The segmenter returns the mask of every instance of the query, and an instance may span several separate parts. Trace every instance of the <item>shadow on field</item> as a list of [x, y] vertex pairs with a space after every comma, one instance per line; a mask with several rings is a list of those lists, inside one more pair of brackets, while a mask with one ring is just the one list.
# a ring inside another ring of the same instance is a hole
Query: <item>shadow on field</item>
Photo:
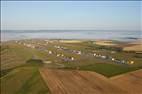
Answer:
[[44, 63], [43, 62], [41, 59], [30, 59], [26, 61], [26, 64], [34, 66], [43, 66]]

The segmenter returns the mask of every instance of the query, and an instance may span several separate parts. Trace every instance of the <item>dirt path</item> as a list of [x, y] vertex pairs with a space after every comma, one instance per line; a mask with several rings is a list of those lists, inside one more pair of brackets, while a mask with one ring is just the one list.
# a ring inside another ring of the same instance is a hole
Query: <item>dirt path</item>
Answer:
[[121, 89], [117, 86], [113, 84], [113, 82], [101, 75], [94, 72], [83, 71], [71, 70], [66, 70], [48, 69], [44, 68], [40, 70], [40, 72], [43, 78], [47, 84], [52, 94], [128, 94], [128, 93]]

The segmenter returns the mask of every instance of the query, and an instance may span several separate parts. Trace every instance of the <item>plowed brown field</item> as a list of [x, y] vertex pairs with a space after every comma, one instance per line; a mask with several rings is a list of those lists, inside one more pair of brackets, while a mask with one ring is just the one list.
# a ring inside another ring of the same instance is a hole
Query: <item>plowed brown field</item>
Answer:
[[128, 92], [130, 93], [128, 94], [142, 94], [142, 69], [140, 70], [139, 70], [125, 74], [119, 76], [113, 77], [111, 79], [114, 84], [120, 87]]
[[44, 68], [40, 70], [40, 72], [43, 78], [47, 84], [51, 92], [51, 94], [130, 94], [118, 86], [114, 84], [113, 83], [111, 80], [97, 73], [93, 72], [86, 71], [70, 70], [66, 70], [48, 69]]

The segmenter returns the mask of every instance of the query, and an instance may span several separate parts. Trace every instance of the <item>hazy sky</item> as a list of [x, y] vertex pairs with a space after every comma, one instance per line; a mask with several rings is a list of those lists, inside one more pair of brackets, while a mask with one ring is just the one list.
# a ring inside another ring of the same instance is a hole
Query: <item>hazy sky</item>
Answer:
[[32, 29], [36, 30], [41, 29], [93, 29], [106, 30], [110, 29], [121, 30], [140, 30], [141, 23], [142, 19], [141, 20], [142, 10], [142, 2], [140, 1], [2, 1], [1, 6], [1, 23], [2, 29], [19, 29], [23, 30]]

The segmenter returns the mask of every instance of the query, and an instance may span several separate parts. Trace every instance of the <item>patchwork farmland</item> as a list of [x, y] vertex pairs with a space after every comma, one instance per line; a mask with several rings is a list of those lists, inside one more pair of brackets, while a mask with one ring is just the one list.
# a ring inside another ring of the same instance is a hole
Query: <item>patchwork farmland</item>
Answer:
[[[142, 89], [142, 79], [141, 75], [142, 71], [142, 58], [141, 50], [137, 51], [124, 51], [123, 48], [128, 44], [127, 48], [130, 43], [116, 42], [118, 41], [109, 41], [109, 43], [105, 42], [105, 45], [102, 45], [103, 40], [100, 46], [99, 42], [102, 40], [97, 41], [91, 40], [61, 40], [34, 39], [30, 40], [26, 40], [12, 41], [2, 42], [1, 45], [1, 94], [95, 94], [141, 94], [142, 92], [141, 87]], [[111, 43], [116, 45], [110, 45]]]

